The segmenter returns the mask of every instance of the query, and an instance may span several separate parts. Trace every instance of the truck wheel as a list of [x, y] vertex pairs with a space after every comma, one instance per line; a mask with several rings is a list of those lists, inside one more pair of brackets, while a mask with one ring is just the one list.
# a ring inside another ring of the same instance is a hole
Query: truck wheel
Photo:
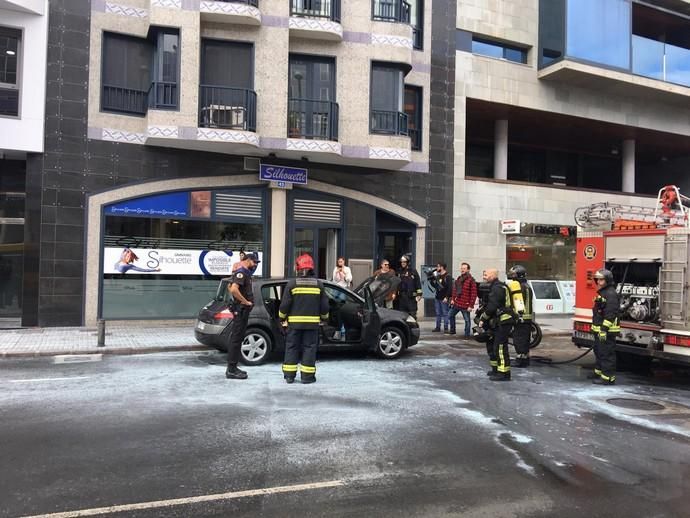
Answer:
[[644, 374], [649, 371], [653, 360], [651, 357], [634, 354], [623, 352], [616, 352], [616, 371], [630, 371]]

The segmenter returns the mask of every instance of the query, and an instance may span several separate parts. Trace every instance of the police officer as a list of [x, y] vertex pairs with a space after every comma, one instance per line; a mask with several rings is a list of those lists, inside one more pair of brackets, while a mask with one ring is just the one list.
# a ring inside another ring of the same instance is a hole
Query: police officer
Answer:
[[607, 385], [615, 384], [616, 357], [615, 350], [616, 337], [620, 331], [619, 320], [619, 299], [616, 291], [612, 272], [603, 268], [595, 273], [594, 278], [598, 287], [598, 294], [594, 301], [592, 312], [592, 323], [591, 330], [594, 334], [595, 341], [594, 350], [596, 361], [594, 373], [590, 376], [595, 384]]
[[225, 375], [229, 379], [247, 379], [247, 373], [237, 367], [242, 342], [243, 342], [250, 312], [253, 306], [254, 298], [252, 284], [252, 275], [259, 261], [257, 253], [250, 253], [245, 255], [245, 260], [241, 262], [239, 267], [232, 272], [230, 285], [228, 289], [233, 298], [233, 311], [235, 315], [232, 324], [228, 347], [228, 363]]
[[401, 268], [398, 275], [401, 281], [398, 290], [398, 294], [397, 301], [399, 310], [406, 312], [416, 319], [417, 305], [422, 296], [421, 280], [418, 272], [409, 265], [409, 257], [405, 255], [400, 258]]
[[311, 256], [307, 254], [302, 254], [297, 258], [296, 263], [297, 278], [289, 281], [284, 290], [279, 310], [279, 317], [283, 323], [287, 322], [288, 330], [287, 334], [284, 361], [282, 368], [284, 378], [287, 383], [294, 383], [299, 366], [302, 384], [314, 383], [316, 370], [315, 364], [319, 335], [319, 322], [328, 318], [329, 306], [328, 299], [321, 280], [314, 277], [314, 262]]
[[492, 268], [486, 270], [486, 280], [490, 283], [487, 303], [480, 318], [480, 322], [485, 323], [489, 329], [491, 335], [487, 347], [490, 352], [490, 359], [491, 369], [488, 374], [491, 381], [507, 381], [511, 380], [508, 340], [514, 321], [512, 306], [508, 287], [498, 280], [498, 269]]
[[521, 313], [513, 328], [513, 342], [517, 355], [516, 367], [528, 367], [530, 363], [529, 358], [531, 334], [531, 323], [534, 319], [533, 304], [533, 292], [526, 279], [527, 271], [522, 265], [515, 265], [507, 272], [507, 278], [519, 282], [522, 297], [524, 304], [524, 312]]

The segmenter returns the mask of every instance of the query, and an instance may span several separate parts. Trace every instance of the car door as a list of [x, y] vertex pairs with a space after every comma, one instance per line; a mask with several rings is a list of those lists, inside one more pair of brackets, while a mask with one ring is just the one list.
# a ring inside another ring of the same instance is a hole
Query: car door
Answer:
[[261, 299], [267, 314], [269, 315], [270, 321], [270, 328], [278, 341], [284, 341], [285, 332], [280, 323], [278, 314], [283, 292], [287, 282], [264, 284], [261, 287]]
[[[324, 344], [343, 346], [361, 345], [364, 331], [363, 323], [366, 303], [363, 299], [346, 289], [329, 282], [324, 282], [324, 289], [329, 301], [329, 317], [322, 329], [322, 340]], [[346, 330], [346, 340], [335, 339], [335, 332], [340, 330], [341, 324]]]
[[364, 302], [365, 302], [362, 314], [362, 343], [368, 347], [374, 347], [378, 342], [381, 332], [381, 322], [380, 317], [376, 309], [376, 305], [374, 297], [368, 287], [363, 288]]

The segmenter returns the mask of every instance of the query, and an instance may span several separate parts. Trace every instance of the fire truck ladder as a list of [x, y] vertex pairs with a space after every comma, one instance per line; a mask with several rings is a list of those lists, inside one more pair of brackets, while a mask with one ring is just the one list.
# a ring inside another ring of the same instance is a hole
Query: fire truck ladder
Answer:
[[688, 209], [690, 205], [690, 198], [681, 194], [676, 186], [666, 186], [659, 190], [656, 207], [649, 207], [601, 202], [578, 208], [575, 212], [575, 221], [577, 225], [585, 229], [606, 227], [623, 230], [680, 227], [690, 228]]

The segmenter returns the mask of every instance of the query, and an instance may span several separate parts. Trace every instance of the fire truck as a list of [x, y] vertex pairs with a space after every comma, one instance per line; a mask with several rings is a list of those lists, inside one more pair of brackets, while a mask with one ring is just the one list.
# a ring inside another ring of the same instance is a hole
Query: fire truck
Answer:
[[591, 310], [597, 287], [593, 275], [598, 269], [607, 268], [613, 273], [620, 301], [621, 332], [617, 339], [616, 350], [620, 364], [647, 363], [655, 358], [669, 362], [690, 364], [690, 229], [688, 213], [690, 198], [682, 195], [676, 186], [670, 185], [659, 190], [655, 206], [646, 207], [605, 203], [598, 203], [575, 210], [575, 219], [578, 226], [576, 270], [576, 298], [572, 340], [579, 347], [592, 347], [595, 339], [591, 333]]

